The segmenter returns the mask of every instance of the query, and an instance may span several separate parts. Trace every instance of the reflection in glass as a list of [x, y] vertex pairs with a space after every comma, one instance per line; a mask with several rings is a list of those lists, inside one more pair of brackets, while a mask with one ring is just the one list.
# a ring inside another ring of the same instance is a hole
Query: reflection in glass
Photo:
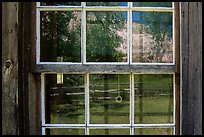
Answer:
[[132, 37], [133, 46], [132, 53], [132, 58], [133, 62], [152, 63], [172, 63], [173, 61], [173, 38], [172, 13], [164, 12], [133, 12]]
[[121, 74], [91, 74], [90, 77], [90, 123], [105, 124], [125, 124], [129, 123], [129, 97], [130, 93], [129, 82], [129, 75]]
[[41, 6], [80, 6], [81, 4], [81, 2], [41, 2]]
[[90, 129], [89, 131], [90, 135], [130, 135], [130, 129]]
[[87, 12], [87, 36], [86, 42], [87, 46], [86, 48], [87, 58], [87, 62], [126, 62], [127, 60], [127, 24], [126, 22], [127, 12], [101, 12], [98, 11], [94, 12]]
[[173, 131], [174, 131], [173, 128], [167, 128], [163, 127], [161, 128], [135, 128], [134, 130], [134, 134], [137, 135], [173, 135], [174, 134]]
[[46, 135], [84, 135], [85, 133], [84, 129], [80, 129], [70, 128], [49, 128], [51, 129], [46, 129]]
[[73, 12], [69, 11], [62, 11], [58, 12], [54, 11], [41, 11], [40, 14], [40, 31], [41, 29], [40, 36], [40, 55], [41, 62], [57, 62], [57, 58], [64, 58], [60, 61], [65, 62], [80, 62], [81, 60], [81, 30], [81, 13], [76, 11]]
[[46, 110], [45, 115], [46, 113], [46, 123], [57, 124], [78, 124], [85, 123], [85, 115], [84, 117], [85, 111], [85, 104], [84, 100], [85, 96], [84, 87], [84, 79], [83, 75], [77, 74], [63, 74], [63, 83], [61, 84], [57, 84], [57, 74], [48, 74], [46, 75], [45, 76], [45, 93], [46, 103], [45, 101], [46, 107], [45, 105]]
[[87, 2], [86, 5], [89, 6], [127, 6], [127, 2]]
[[172, 7], [172, 2], [133, 2], [133, 7]]
[[135, 75], [134, 88], [135, 86], [135, 111], [134, 120], [136, 124], [152, 124], [173, 123], [173, 75], [171, 74], [137, 74], [139, 75]]

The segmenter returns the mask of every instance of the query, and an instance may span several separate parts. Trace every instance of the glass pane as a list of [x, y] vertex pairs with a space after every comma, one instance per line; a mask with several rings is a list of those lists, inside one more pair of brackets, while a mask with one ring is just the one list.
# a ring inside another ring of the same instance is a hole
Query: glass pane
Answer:
[[133, 7], [172, 7], [172, 2], [133, 2]]
[[119, 74], [120, 75], [114, 74], [91, 74], [90, 77], [90, 123], [105, 124], [126, 124], [130, 122], [129, 119], [129, 98], [130, 94], [129, 81], [129, 75]]
[[126, 62], [127, 60], [127, 22], [126, 20], [127, 16], [127, 12], [101, 12], [95, 11], [97, 12], [87, 12], [87, 37], [86, 41], [87, 47], [86, 46], [87, 57], [87, 61], [90, 62]]
[[52, 129], [46, 129], [46, 135], [84, 135], [85, 133], [84, 129], [78, 129], [68, 128], [70, 129], [62, 128], [54, 128], [56, 129], [50, 128]]
[[161, 12], [133, 12], [133, 16], [132, 33], [133, 31], [132, 39], [133, 45], [132, 54], [132, 58], [133, 62], [154, 63], [172, 63], [173, 61], [173, 34], [172, 17], [173, 13]]
[[45, 105], [46, 111], [46, 123], [57, 124], [80, 124], [85, 123], [85, 103], [84, 98], [85, 100], [84, 83], [84, 76], [79, 74], [63, 74], [63, 79], [62, 83], [58, 84], [57, 83], [58, 78], [56, 74], [48, 74], [46, 75], [45, 76], [45, 101], [46, 107]]
[[150, 124], [173, 123], [173, 75], [169, 74], [137, 74], [139, 75], [135, 75], [134, 88], [135, 86], [135, 116], [134, 114], [135, 119], [135, 123], [140, 124]]
[[127, 6], [127, 2], [87, 2], [86, 5], [89, 6]]
[[40, 48], [41, 46], [40, 53], [41, 57], [41, 62], [58, 62], [57, 58], [61, 58], [60, 62], [80, 62], [81, 58], [81, 12], [73, 11], [75, 12], [69, 11], [62, 11], [58, 12], [54, 11], [43, 11], [41, 12], [40, 13], [40, 27], [41, 25], [40, 31], [41, 29], [40, 36]]
[[90, 129], [89, 131], [90, 135], [130, 135], [130, 129]]
[[173, 129], [174, 128], [167, 128], [164, 127], [160, 128], [135, 128], [134, 130], [134, 134], [137, 135], [173, 135], [174, 134]]
[[81, 4], [81, 2], [41, 2], [41, 6], [80, 6]]

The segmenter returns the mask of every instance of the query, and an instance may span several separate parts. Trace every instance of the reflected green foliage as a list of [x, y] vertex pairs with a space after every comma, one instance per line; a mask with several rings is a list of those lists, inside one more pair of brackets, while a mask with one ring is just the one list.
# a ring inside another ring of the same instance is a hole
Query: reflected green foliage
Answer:
[[65, 61], [69, 61], [78, 62], [80, 61], [80, 54], [81, 40], [80, 42], [81, 36], [80, 36], [81, 31], [80, 22], [79, 23], [75, 23], [75, 26], [71, 28], [70, 26], [72, 20], [72, 26], [75, 20], [77, 20], [77, 16], [75, 16], [74, 12], [67, 11], [63, 11], [61, 12], [42, 12], [41, 17], [41, 50], [42, 54], [41, 59], [43, 61], [57, 61], [57, 57], [63, 57], [64, 62]]
[[135, 128], [134, 131], [134, 135], [173, 135], [173, 128]]
[[[81, 13], [77, 11], [42, 11], [41, 14], [41, 39], [41, 61], [49, 62], [52, 61], [56, 62], [58, 57], [63, 57], [63, 62], [81, 62]], [[123, 52], [117, 50], [117, 49], [123, 41], [121, 37], [116, 33], [119, 30], [123, 30], [124, 26], [124, 17], [122, 13], [118, 12], [86, 12], [91, 15], [87, 17], [87, 61], [122, 61], [124, 54]], [[53, 5], [57, 6], [66, 5], [79, 5], [79, 3], [69, 2], [44, 2], [40, 5], [49, 6]], [[99, 4], [103, 4], [104, 3], [106, 6], [106, 2], [103, 2]], [[96, 18], [95, 21], [91, 19]], [[111, 4], [115, 4], [114, 2]]]
[[76, 129], [68, 128], [70, 129], [64, 128], [66, 129], [60, 128], [56, 129], [47, 129], [47, 132], [50, 132], [50, 135], [84, 135], [85, 133], [84, 129]]
[[133, 7], [172, 7], [172, 2], [133, 2]]
[[117, 33], [117, 31], [121, 31], [123, 30], [125, 26], [125, 22], [124, 15], [120, 12], [87, 12], [87, 61], [102, 62], [118, 62], [123, 61], [123, 57], [126, 55], [121, 51], [118, 51], [117, 49], [123, 41], [122, 37], [120, 37]]
[[122, 2], [87, 2], [86, 5], [89, 6], [120, 6], [120, 3]]
[[41, 2], [41, 6], [70, 6], [68, 5], [73, 6], [80, 6], [81, 4], [81, 2]]

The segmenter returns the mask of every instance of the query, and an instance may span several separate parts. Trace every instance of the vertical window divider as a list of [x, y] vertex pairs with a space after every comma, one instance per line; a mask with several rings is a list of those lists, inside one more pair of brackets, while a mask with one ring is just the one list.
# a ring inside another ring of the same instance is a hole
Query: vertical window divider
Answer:
[[172, 23], [173, 33], [172, 31], [173, 35], [173, 65], [175, 65], [175, 8], [174, 4], [176, 3], [172, 2], [173, 11], [172, 15], [173, 14], [172, 16], [173, 20], [172, 18]]
[[130, 73], [130, 125], [131, 127], [130, 128], [131, 132], [130, 130], [130, 135], [134, 135], [134, 127], [133, 129], [134, 121], [134, 73]]
[[128, 34], [128, 39], [129, 41], [128, 44], [129, 42], [128, 47], [128, 54], [129, 52], [128, 59], [129, 57], [128, 64], [130, 64], [131, 66], [132, 62], [132, 8], [133, 2], [128, 2], [128, 9], [129, 7], [128, 11], [129, 15], [128, 13], [128, 25], [129, 23], [128, 31], [129, 29]]
[[[176, 96], [175, 89], [176, 91], [175, 82], [176, 82], [175, 77], [175, 72], [173, 75], [173, 124], [176, 125], [176, 121], [175, 116], [176, 118], [176, 112], [175, 114], [176, 110], [176, 106], [175, 108], [176, 104]], [[172, 134], [176, 135], [176, 128], [175, 130], [176, 126], [173, 127], [174, 130], [173, 131], [174, 133]]]
[[81, 24], [81, 31], [82, 29], [81, 33], [82, 37], [81, 35], [81, 60], [82, 64], [85, 64], [86, 62], [86, 12], [85, 8], [86, 6], [86, 2], [82, 2], [81, 5], [82, 5], [82, 9], [81, 13], [82, 11], [82, 16], [81, 21], [82, 19]]
[[[44, 126], [45, 124], [45, 75], [43, 72], [41, 75], [41, 116], [42, 122], [41, 120], [42, 124], [40, 125]], [[45, 135], [45, 128], [42, 128], [42, 134]]]
[[88, 129], [89, 121], [89, 116], [90, 118], [89, 113], [90, 115], [89, 109], [90, 105], [89, 104], [89, 73], [85, 73], [85, 127], [86, 125], [85, 130], [85, 135], [89, 135], [89, 127]]

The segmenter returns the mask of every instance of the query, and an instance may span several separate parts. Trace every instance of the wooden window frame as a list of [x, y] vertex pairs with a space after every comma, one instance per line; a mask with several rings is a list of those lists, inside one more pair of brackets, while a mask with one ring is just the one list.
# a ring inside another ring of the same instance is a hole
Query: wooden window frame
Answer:
[[[175, 18], [174, 23], [175, 25], [173, 30], [175, 30], [174, 33], [174, 37], [176, 38], [174, 42], [175, 46], [175, 57], [172, 57], [176, 60], [174, 62], [169, 64], [167, 63], [163, 64], [157, 63], [150, 64], [146, 63], [147, 64], [139, 63], [130, 63], [128, 60], [128, 64], [113, 63], [109, 64], [97, 63], [98, 64], [86, 63], [84, 60], [85, 63], [74, 64], [66, 63], [55, 63], [51, 62], [47, 63], [40, 63], [38, 58], [32, 59], [37, 61], [35, 62], [34, 63], [34, 67], [35, 65], [33, 72], [38, 73], [42, 73], [41, 78], [41, 87], [43, 87], [43, 75], [48, 73], [82, 73], [86, 75], [91, 72], [92, 73], [126, 73], [137, 74], [135, 73], [143, 74], [141, 73], [150, 74], [173, 74], [175, 79], [175, 110], [176, 112], [175, 117], [175, 121], [176, 129], [175, 134], [179, 134], [180, 132], [180, 100], [180, 39], [179, 41], [180, 33], [180, 24], [179, 19], [180, 21], [179, 8], [179, 3], [175, 1], [174, 8], [174, 14]], [[135, 8], [135, 7], [131, 9], [134, 10], [154, 10], [150, 8]], [[39, 47], [37, 43], [36, 49], [37, 49], [35, 53], [33, 54], [39, 56], [37, 51], [39, 51]], [[121, 10], [127, 10], [123, 7], [121, 7]], [[131, 55], [131, 49], [129, 55], [130, 57]], [[89, 10], [94, 10], [91, 8], [89, 8]], [[162, 11], [164, 10], [162, 9], [158, 9]], [[38, 21], [37, 19], [36, 17], [36, 21]], [[148, 126], [152, 126], [151, 124]], [[129, 3], [128, 6], [130, 5]], [[170, 9], [165, 9], [168, 10]], [[36, 31], [38, 34], [37, 30]], [[38, 44], [38, 39], [37, 42]]]

